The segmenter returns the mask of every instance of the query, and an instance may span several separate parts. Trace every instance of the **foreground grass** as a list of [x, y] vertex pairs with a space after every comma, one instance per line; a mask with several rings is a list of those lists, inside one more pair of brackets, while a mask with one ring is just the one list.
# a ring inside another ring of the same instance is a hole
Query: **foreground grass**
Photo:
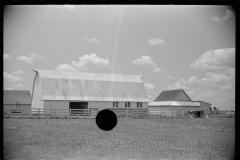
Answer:
[[[95, 123], [95, 119], [16, 119], [4, 118], [4, 151], [5, 159], [36, 160], [40, 159], [59, 160], [93, 160], [98, 159], [105, 160], [130, 159], [134, 160], [149, 159], [175, 159], [179, 160], [198, 159], [209, 160], [207, 159], [226, 160], [230, 160], [234, 158], [235, 136], [235, 118], [229, 118], [189, 119], [163, 119], [159, 121], [151, 119], [119, 119], [118, 124], [112, 131], [106, 132], [99, 130]], [[222, 129], [221, 133], [216, 129]]]

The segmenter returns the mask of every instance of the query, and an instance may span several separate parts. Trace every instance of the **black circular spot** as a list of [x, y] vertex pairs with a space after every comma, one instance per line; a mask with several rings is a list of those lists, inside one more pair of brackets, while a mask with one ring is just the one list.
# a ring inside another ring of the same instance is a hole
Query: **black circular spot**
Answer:
[[102, 110], [97, 114], [96, 119], [96, 123], [99, 128], [105, 131], [109, 131], [113, 129], [117, 124], [117, 118], [116, 114], [112, 111], [108, 109], [103, 109], [105, 110]]

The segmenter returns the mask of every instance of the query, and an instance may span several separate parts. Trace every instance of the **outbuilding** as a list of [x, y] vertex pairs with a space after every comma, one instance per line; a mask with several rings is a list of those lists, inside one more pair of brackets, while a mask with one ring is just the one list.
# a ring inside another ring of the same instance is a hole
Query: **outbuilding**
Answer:
[[80, 72], [74, 71], [70, 72], [66, 71], [48, 70], [39, 70], [35, 69], [35, 73], [36, 73], [33, 84], [32, 97], [32, 109], [49, 109], [64, 109], [60, 112], [67, 115], [69, 114], [69, 109], [97, 109], [99, 110], [107, 108], [120, 108], [124, 109], [137, 108], [148, 108], [148, 104], [149, 100], [145, 89], [143, 81], [140, 79], [144, 76], [132, 75], [109, 74], [93, 73]]
[[13, 113], [22, 114], [31, 114], [31, 95], [29, 90], [4, 90], [4, 112], [7, 114], [15, 114]]
[[159, 109], [163, 111], [175, 111], [177, 115], [184, 115], [189, 114], [193, 116], [194, 117], [205, 117], [210, 114], [210, 106], [211, 104], [205, 102], [199, 101], [192, 101], [189, 97], [184, 91], [183, 89], [179, 89], [177, 90], [170, 90], [162, 91], [159, 95], [154, 101], [149, 103], [149, 109]]

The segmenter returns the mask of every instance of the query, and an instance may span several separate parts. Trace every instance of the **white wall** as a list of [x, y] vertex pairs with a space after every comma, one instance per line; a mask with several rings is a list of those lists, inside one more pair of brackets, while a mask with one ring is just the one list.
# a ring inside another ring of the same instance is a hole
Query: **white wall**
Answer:
[[210, 104], [205, 104], [207, 103], [200, 102], [200, 107], [201, 105], [202, 110], [204, 110], [204, 116], [205, 116], [210, 114]]
[[43, 108], [42, 93], [41, 83], [38, 75], [37, 75], [34, 85], [34, 90], [32, 96], [32, 109], [35, 108]]
[[169, 106], [171, 107], [167, 106], [165, 107], [155, 106], [157, 107], [153, 106], [149, 106], [149, 108], [154, 109], [159, 109], [163, 111], [176, 111], [177, 113], [177, 115], [181, 115], [183, 110], [184, 113], [188, 113], [188, 111], [199, 111], [204, 109], [198, 106], [199, 107], [184, 106], [186, 107], [182, 106]]
[[[48, 100], [50, 101], [44, 101], [44, 109], [54, 109], [56, 114], [63, 114], [68, 115], [69, 113], [69, 103], [72, 101], [52, 101]], [[137, 108], [137, 102], [132, 102], [130, 103], [130, 107], [125, 107], [125, 102], [118, 102], [118, 107], [113, 107], [113, 102], [103, 101], [104, 102], [95, 101], [92, 101], [88, 102], [88, 107], [89, 109], [93, 108], [97, 108], [101, 110], [107, 108], [124, 108], [128, 109]], [[148, 108], [148, 102], [143, 102], [142, 104], [142, 108]], [[43, 112], [45, 113], [43, 114], [52, 114], [55, 112], [53, 111], [49, 110], [47, 110]], [[76, 102], [78, 101], [73, 101]], [[59, 110], [62, 109], [64, 110]], [[79, 102], [81, 102], [80, 100]]]
[[[108, 102], [106, 101], [102, 102], [96, 101], [98, 102], [93, 101], [89, 101], [91, 102], [88, 102], [88, 108], [97, 108], [101, 109], [108, 108], [137, 108], [137, 102], [130, 102], [130, 107], [125, 107], [125, 102], [118, 102], [118, 107], [113, 107], [113, 102]], [[142, 108], [148, 108], [148, 102], [142, 102]]]
[[[55, 114], [53, 113], [67, 115], [69, 114], [69, 101], [44, 101], [44, 109], [53, 109], [53, 111], [50, 111], [46, 110], [45, 114], [52, 114], [50, 113]], [[55, 108], [55, 112], [54, 110]]]

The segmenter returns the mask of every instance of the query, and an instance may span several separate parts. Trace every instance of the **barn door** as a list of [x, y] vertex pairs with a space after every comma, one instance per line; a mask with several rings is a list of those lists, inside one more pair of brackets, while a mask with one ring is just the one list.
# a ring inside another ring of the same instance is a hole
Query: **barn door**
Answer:
[[88, 109], [88, 102], [69, 102], [69, 109], [71, 109], [71, 116], [76, 116], [80, 115], [78, 116], [83, 116], [84, 112], [84, 110], [78, 110], [81, 109]]

